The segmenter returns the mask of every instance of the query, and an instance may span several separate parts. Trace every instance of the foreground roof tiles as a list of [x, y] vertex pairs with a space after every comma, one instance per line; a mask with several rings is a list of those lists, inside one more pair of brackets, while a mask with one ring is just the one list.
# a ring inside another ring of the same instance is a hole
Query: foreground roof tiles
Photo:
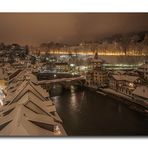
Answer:
[[46, 91], [39, 86], [33, 84], [30, 80], [26, 80], [22, 82], [22, 83], [16, 90], [13, 94], [8, 96], [10, 101], [9, 102], [9, 103], [1, 108], [0, 109], [0, 135], [3, 136], [54, 136], [56, 135], [61, 136], [66, 135], [66, 131], [65, 133], [63, 126], [62, 128], [62, 121], [58, 115], [54, 104], [49, 98]]

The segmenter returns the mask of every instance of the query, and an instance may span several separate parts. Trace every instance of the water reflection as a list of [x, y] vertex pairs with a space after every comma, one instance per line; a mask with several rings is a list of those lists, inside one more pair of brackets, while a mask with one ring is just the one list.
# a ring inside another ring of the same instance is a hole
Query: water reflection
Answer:
[[120, 103], [118, 106], [118, 112], [121, 113], [122, 111], [122, 107]]
[[71, 86], [71, 91], [70, 89], [71, 93], [71, 98], [70, 99], [71, 101], [71, 105], [74, 107], [78, 106], [76, 104], [77, 99], [76, 101], [77, 97], [76, 99], [75, 89], [74, 86]]
[[92, 92], [88, 90], [79, 90], [72, 86], [70, 91], [65, 91], [59, 96], [53, 97], [53, 100], [55, 103], [57, 111], [63, 121], [63, 125], [68, 135], [90, 135], [88, 136], [95, 135], [121, 135], [119, 134], [126, 135], [147, 135], [148, 133], [148, 118], [141, 115], [136, 112], [131, 110], [125, 105], [107, 96], [101, 96], [101, 95], [94, 92]]

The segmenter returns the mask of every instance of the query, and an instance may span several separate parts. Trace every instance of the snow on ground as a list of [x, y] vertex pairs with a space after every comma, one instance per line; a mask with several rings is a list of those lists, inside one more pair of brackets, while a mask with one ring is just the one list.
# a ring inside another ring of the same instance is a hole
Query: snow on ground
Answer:
[[99, 89], [102, 90], [104, 92], [118, 96], [123, 98], [124, 100], [124, 98], [134, 103], [141, 105], [145, 107], [148, 107], [148, 102], [142, 99], [139, 99], [133, 98], [129, 96], [123, 94], [119, 92], [116, 92], [115, 90], [108, 88], [106, 89]]
[[131, 101], [131, 97], [128, 96], [118, 92], [114, 90], [109, 88], [104, 88], [106, 89], [100, 89], [104, 92], [114, 94], [114, 95], [125, 98]]

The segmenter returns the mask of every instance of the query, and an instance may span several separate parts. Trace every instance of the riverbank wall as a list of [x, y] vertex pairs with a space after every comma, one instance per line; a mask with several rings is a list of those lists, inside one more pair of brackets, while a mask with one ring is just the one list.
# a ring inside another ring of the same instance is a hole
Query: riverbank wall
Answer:
[[[143, 104], [139, 104], [136, 100], [131, 97], [125, 95], [117, 92], [111, 89], [107, 88], [107, 89], [102, 88], [96, 89], [98, 88], [92, 87], [84, 86], [84, 88], [99, 94], [104, 96], [106, 95], [118, 101], [119, 101], [124, 104], [128, 106], [128, 108], [138, 112], [142, 113], [146, 115], [148, 115], [148, 106], [147, 106]], [[109, 91], [110, 90], [112, 91]]]

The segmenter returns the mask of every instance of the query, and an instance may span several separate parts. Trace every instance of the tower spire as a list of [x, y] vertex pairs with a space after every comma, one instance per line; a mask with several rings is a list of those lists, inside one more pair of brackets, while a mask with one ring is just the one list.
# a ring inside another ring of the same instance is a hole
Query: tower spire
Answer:
[[98, 59], [99, 57], [98, 56], [98, 52], [96, 50], [94, 57], [94, 59]]

